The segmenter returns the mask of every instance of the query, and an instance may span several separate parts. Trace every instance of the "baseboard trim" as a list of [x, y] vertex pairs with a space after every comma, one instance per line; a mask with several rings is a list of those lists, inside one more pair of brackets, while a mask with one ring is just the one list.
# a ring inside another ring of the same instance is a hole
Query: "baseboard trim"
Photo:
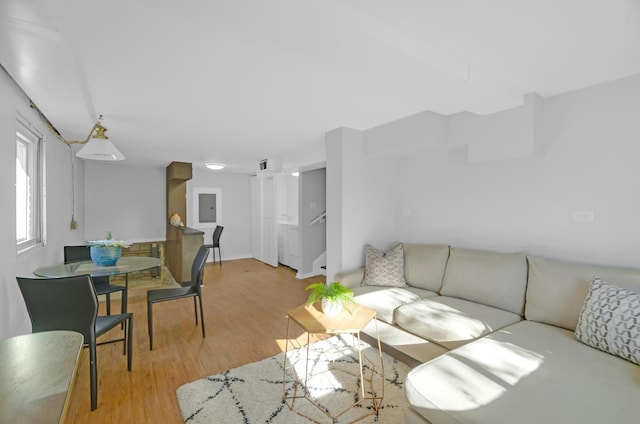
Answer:
[[[226, 256], [222, 258], [222, 261], [242, 259], [249, 259], [254, 257], [250, 254], [246, 255], [239, 255], [227, 257]], [[207, 263], [213, 263], [213, 255], [212, 257], [211, 253], [207, 259]], [[220, 261], [219, 260], [216, 251], [216, 263]]]

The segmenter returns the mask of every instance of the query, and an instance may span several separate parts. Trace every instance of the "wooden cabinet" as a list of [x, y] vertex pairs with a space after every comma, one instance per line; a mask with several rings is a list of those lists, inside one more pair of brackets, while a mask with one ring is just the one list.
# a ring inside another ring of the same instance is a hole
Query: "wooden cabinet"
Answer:
[[172, 162], [166, 169], [166, 218], [168, 222], [170, 216], [174, 213], [179, 214], [183, 222], [187, 225], [186, 190], [186, 182], [192, 178], [192, 163]]
[[191, 280], [191, 266], [199, 248], [204, 244], [204, 232], [186, 227], [180, 228], [168, 225], [167, 229], [166, 258], [167, 267], [178, 283]]
[[[191, 280], [191, 267], [198, 250], [204, 243], [204, 232], [187, 227], [177, 227], [167, 224], [166, 237], [166, 264], [174, 279], [179, 283]], [[171, 214], [178, 213], [185, 224], [187, 223], [186, 194], [186, 182], [192, 178], [192, 163], [172, 162], [166, 169], [167, 223]]]

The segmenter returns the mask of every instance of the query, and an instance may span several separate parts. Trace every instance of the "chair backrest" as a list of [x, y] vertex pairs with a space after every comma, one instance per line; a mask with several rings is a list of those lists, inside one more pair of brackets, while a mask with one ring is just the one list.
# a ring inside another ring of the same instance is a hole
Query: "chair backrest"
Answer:
[[[76, 245], [72, 246], [64, 246], [64, 262], [65, 264], [92, 260], [90, 252], [90, 246], [84, 245]], [[101, 276], [99, 277], [93, 277], [92, 280], [94, 284], [100, 287], [105, 284], [109, 284], [110, 278], [107, 276]]]
[[220, 247], [219, 244], [220, 237], [224, 227], [222, 226], [216, 226], [216, 227], [213, 234], [213, 246], [216, 247]]
[[209, 252], [209, 247], [204, 246], [200, 246], [200, 247], [195, 257], [192, 265], [191, 274], [191, 286], [196, 288], [199, 293], [202, 282], [203, 271]]
[[64, 263], [66, 264], [75, 262], [86, 261], [91, 260], [90, 247], [86, 245], [79, 245], [77, 246], [64, 246]]
[[98, 302], [94, 287], [89, 274], [70, 277], [41, 279], [17, 277], [17, 281], [23, 297], [31, 320], [33, 333], [54, 330], [69, 330], [81, 333], [85, 339], [85, 344], [95, 340], [95, 326], [98, 309]]

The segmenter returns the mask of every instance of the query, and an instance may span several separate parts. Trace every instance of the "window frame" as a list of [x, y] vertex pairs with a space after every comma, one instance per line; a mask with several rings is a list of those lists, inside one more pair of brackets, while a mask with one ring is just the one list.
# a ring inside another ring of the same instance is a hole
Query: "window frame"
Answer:
[[[16, 245], [16, 254], [20, 255], [35, 248], [46, 245], [46, 194], [45, 141], [42, 134], [22, 116], [18, 114], [15, 137], [15, 204], [16, 218], [15, 223]], [[19, 171], [19, 164], [21, 159], [26, 160], [26, 177], [28, 181], [24, 184], [28, 190], [21, 202], [18, 201], [20, 180]], [[27, 227], [19, 240], [18, 238], [19, 230], [20, 226]], [[26, 158], [18, 157], [21, 150], [26, 153]], [[25, 202], [22, 212], [18, 208], [18, 204]]]

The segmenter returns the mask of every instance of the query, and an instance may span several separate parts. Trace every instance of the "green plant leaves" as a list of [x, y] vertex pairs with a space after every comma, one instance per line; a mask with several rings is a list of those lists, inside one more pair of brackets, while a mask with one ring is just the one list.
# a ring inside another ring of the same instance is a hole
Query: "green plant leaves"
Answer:
[[310, 305], [324, 298], [331, 300], [340, 300], [344, 302], [348, 302], [353, 301], [354, 295], [353, 291], [338, 282], [334, 282], [330, 284], [320, 283], [315, 283], [311, 284], [305, 288], [305, 291], [311, 291], [306, 304]]

